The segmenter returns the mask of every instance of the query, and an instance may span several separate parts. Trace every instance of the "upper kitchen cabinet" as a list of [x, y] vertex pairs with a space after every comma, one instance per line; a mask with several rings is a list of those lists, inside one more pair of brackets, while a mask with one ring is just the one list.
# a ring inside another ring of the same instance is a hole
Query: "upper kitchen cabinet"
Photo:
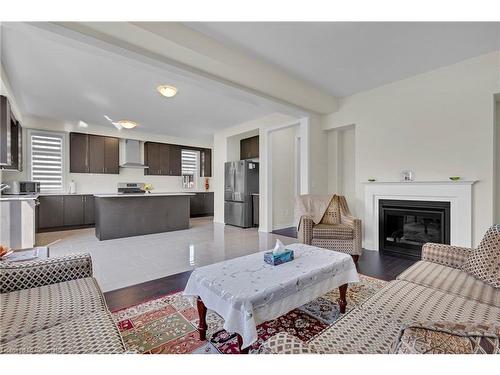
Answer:
[[259, 136], [255, 136], [250, 138], [242, 139], [240, 142], [240, 160], [259, 158]]
[[20, 123], [16, 119], [11, 110], [10, 104], [7, 97], [3, 96], [0, 96], [0, 165], [2, 169], [6, 169], [22, 171], [22, 128]]
[[79, 133], [70, 133], [70, 173], [89, 173], [88, 164], [88, 135]]
[[182, 149], [180, 145], [168, 145], [169, 147], [169, 158], [170, 158], [169, 162], [168, 175], [175, 176], [181, 176], [182, 174], [181, 169]]
[[169, 158], [168, 149], [163, 149], [161, 154], [160, 150], [161, 144], [152, 142], [145, 142], [144, 147], [144, 163], [149, 167], [144, 170], [144, 175], [161, 175], [162, 173], [161, 166], [162, 162], [168, 162]]
[[0, 166], [9, 166], [11, 163], [11, 152], [10, 148], [11, 130], [11, 117], [10, 104], [8, 100], [5, 96], [0, 96], [0, 155]]
[[76, 133], [70, 133], [70, 173], [89, 173], [112, 174], [119, 174], [119, 139], [114, 137]]
[[144, 146], [144, 157], [145, 163], [149, 168], [144, 170], [144, 175], [158, 175], [177, 176], [181, 176], [181, 146], [179, 145], [165, 144], [153, 142], [146, 142]]
[[110, 174], [119, 174], [119, 139], [112, 137], [104, 137], [105, 146], [104, 149], [104, 167], [105, 173]]
[[200, 151], [200, 177], [211, 177], [212, 175], [212, 164], [211, 149], [203, 149], [201, 150]]

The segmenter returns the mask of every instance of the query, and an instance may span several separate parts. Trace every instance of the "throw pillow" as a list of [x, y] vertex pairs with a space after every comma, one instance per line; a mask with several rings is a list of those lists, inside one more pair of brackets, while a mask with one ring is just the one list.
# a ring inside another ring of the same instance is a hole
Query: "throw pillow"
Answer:
[[496, 288], [500, 288], [500, 225], [493, 225], [487, 232], [476, 250], [470, 252], [462, 268], [466, 272]]
[[417, 323], [402, 327], [400, 334], [389, 353], [404, 354], [496, 354], [500, 353], [499, 343], [500, 341], [500, 326], [496, 325], [486, 325], [471, 323], [435, 322], [425, 322], [421, 323]]

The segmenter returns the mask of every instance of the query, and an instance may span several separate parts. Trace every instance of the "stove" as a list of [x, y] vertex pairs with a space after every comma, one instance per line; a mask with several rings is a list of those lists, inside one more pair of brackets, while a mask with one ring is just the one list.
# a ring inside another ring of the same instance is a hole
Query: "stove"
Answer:
[[118, 194], [144, 194], [145, 192], [143, 189], [145, 185], [145, 183], [118, 183], [117, 188]]

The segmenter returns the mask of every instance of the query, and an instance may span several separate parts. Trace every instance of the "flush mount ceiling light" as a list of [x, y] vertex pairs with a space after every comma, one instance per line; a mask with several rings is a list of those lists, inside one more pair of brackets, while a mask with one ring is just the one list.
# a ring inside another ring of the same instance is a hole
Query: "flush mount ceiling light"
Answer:
[[126, 129], [131, 129], [135, 128], [138, 124], [136, 122], [128, 120], [120, 120], [116, 122], [117, 124]]
[[161, 85], [157, 87], [157, 91], [163, 96], [169, 98], [173, 97], [177, 94], [177, 90], [178, 91], [176, 87], [168, 85]]

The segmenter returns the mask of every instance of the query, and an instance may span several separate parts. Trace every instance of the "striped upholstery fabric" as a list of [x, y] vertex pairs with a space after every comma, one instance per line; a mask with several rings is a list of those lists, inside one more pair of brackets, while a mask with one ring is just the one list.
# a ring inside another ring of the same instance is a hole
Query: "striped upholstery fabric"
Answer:
[[125, 353], [125, 348], [118, 329], [107, 307], [101, 291], [96, 281], [92, 276], [92, 262], [89, 254], [79, 254], [63, 257], [18, 263], [0, 262], [2, 289], [0, 296], [0, 353]]
[[120, 334], [110, 313], [106, 311], [94, 312], [96, 313], [87, 314], [75, 319], [70, 320], [47, 329], [36, 332], [19, 338], [0, 345], [0, 353], [5, 354], [13, 353], [28, 354], [33, 354], [37, 353], [42, 354], [50, 353], [59, 354], [119, 354], [125, 352], [125, 347]]
[[348, 225], [339, 223], [334, 225], [322, 224], [315, 225], [313, 228], [313, 238], [332, 238], [349, 240], [349, 239], [353, 240], [354, 232], [352, 227]]
[[92, 277], [93, 272], [90, 254], [79, 254], [67, 255], [63, 257], [45, 259], [22, 262], [0, 262], [0, 293], [5, 293], [17, 290], [26, 289], [86, 277]]
[[438, 321], [465, 322], [487, 324], [500, 324], [500, 307], [491, 306], [441, 291], [400, 280], [396, 280], [389, 283], [380, 291], [369, 299], [361, 306], [351, 311], [344, 317], [302, 346], [298, 346], [285, 336], [281, 334], [280, 341], [272, 338], [265, 342], [263, 352], [297, 354], [301, 350], [307, 353], [360, 354], [381, 354], [389, 352], [398, 338], [403, 325], [415, 324], [424, 321]]
[[407, 281], [433, 288], [495, 306], [500, 307], [500, 290], [493, 287], [472, 277], [465, 272], [458, 269], [448, 267], [435, 263], [424, 261], [419, 261], [412, 267], [408, 269], [398, 276], [398, 279]]
[[[422, 330], [421, 322], [429, 322], [437, 326], [441, 322], [446, 322], [464, 327], [500, 327], [500, 309], [499, 290], [476, 278], [460, 269], [467, 259], [472, 250], [448, 245], [425, 244], [421, 260], [400, 275], [396, 280], [392, 281], [360, 306], [351, 311], [331, 326], [307, 342], [301, 343], [288, 334], [282, 333], [267, 340], [261, 347], [262, 353], [335, 353], [382, 354], [394, 349], [395, 345], [401, 337], [401, 329], [407, 327], [419, 327], [418, 332], [414, 329], [412, 339], [406, 342], [405, 348], [399, 347], [402, 352], [420, 352], [419, 347], [429, 346], [430, 351], [441, 352], [494, 353], [498, 352], [498, 328], [494, 328], [495, 334], [481, 334], [463, 329], [461, 335], [453, 333], [453, 345], [441, 346], [446, 340], [442, 333], [437, 334]], [[467, 340], [455, 338], [460, 335]], [[441, 343], [437, 348], [436, 342]], [[442, 324], [439, 329], [443, 331]]]
[[40, 287], [0, 294], [0, 320], [2, 324], [0, 343], [4, 343], [25, 335], [54, 326], [62, 322], [79, 317], [83, 314], [104, 311], [105, 307], [105, 301], [94, 278], [83, 278]]
[[[310, 245], [329, 249], [353, 255], [361, 255], [362, 251], [362, 233], [361, 220], [352, 216], [347, 205], [347, 202], [344, 196], [339, 196], [335, 195], [330, 206], [335, 205], [340, 213], [340, 222], [335, 224], [326, 224], [324, 218], [320, 224], [314, 225], [312, 218], [302, 217], [299, 227], [298, 236], [298, 240], [303, 243]], [[336, 218], [334, 221], [337, 222]]]
[[426, 261], [440, 264], [446, 266], [456, 268], [461, 268], [465, 262], [469, 253], [473, 250], [468, 248], [454, 246], [442, 244], [430, 243], [425, 243], [422, 248], [422, 260]]

